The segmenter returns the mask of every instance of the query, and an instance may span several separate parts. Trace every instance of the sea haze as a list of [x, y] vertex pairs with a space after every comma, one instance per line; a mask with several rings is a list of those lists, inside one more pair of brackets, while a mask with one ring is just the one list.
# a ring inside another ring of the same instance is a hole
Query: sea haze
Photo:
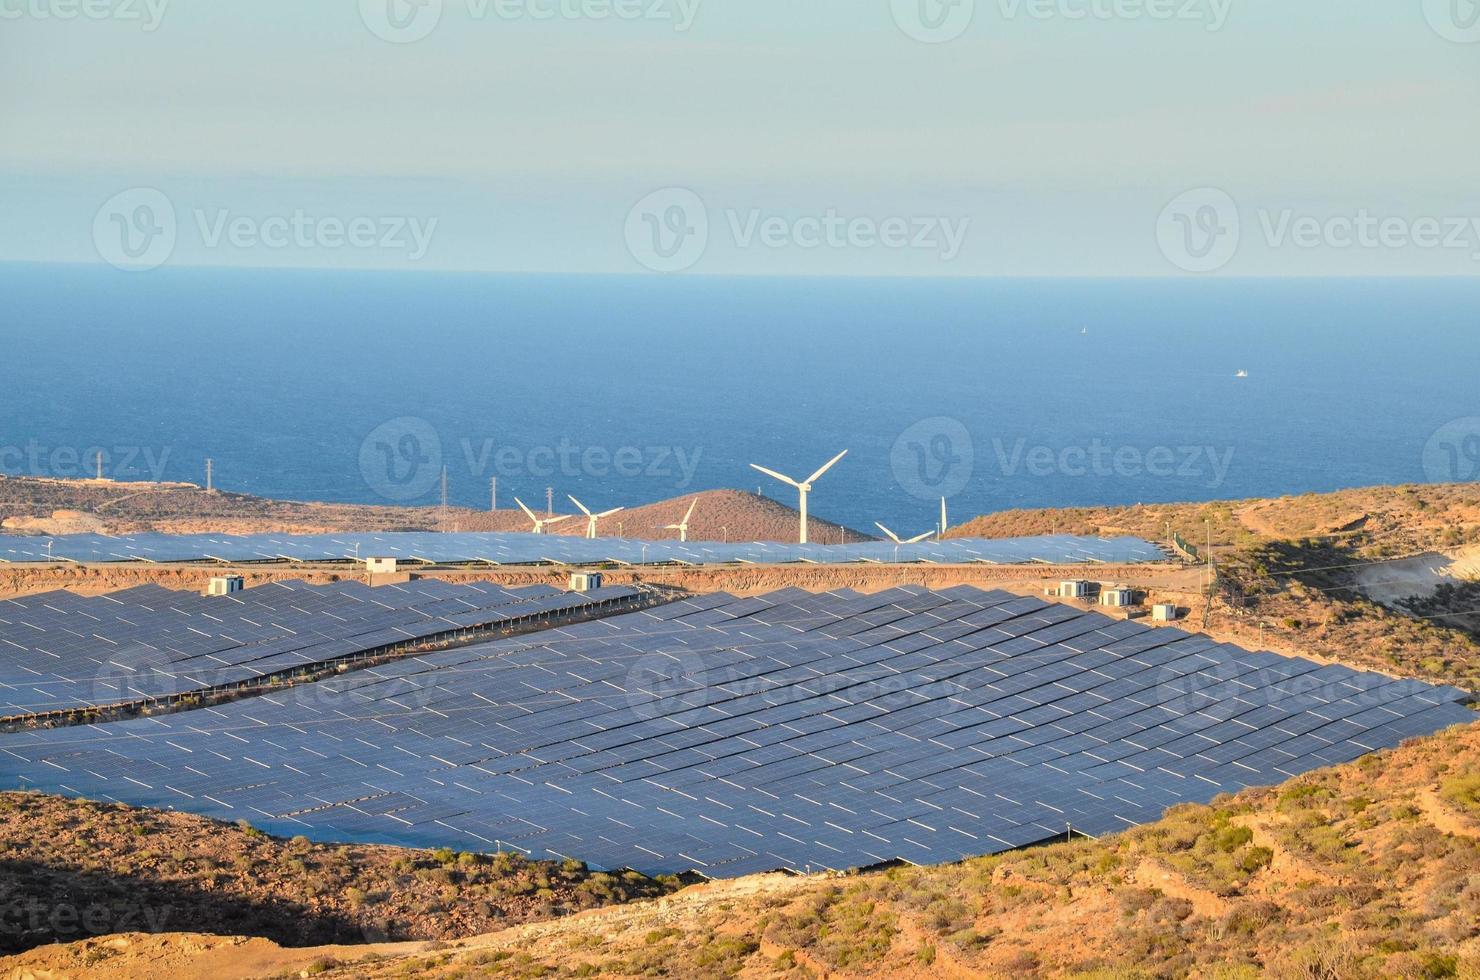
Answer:
[[933, 526], [941, 492], [951, 493], [951, 519], [1008, 508], [1261, 496], [1478, 475], [1480, 426], [1454, 422], [1480, 415], [1480, 283], [1472, 280], [934, 280], [503, 277], [482, 275], [168, 269], [133, 274], [82, 266], [0, 265], [0, 353], [9, 369], [0, 397], [0, 472], [91, 476], [94, 447], [107, 451], [109, 476], [203, 481], [204, 458], [213, 457], [218, 487], [306, 500], [435, 503], [443, 464], [454, 503], [487, 507], [490, 477], [499, 477], [500, 506], [572, 492], [594, 506], [634, 505], [705, 488], [757, 488], [795, 505], [795, 493], [746, 467], [756, 461], [801, 478], [845, 447], [851, 454], [816, 485], [813, 513], [865, 530], [877, 519], [912, 535]]

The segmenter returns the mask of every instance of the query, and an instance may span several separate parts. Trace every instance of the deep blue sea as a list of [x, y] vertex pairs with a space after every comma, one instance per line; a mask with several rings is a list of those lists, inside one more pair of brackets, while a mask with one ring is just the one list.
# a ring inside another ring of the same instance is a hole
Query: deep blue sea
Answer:
[[453, 502], [485, 508], [496, 476], [501, 507], [572, 493], [594, 506], [634, 505], [709, 487], [759, 488], [792, 505], [795, 492], [747, 468], [754, 461], [802, 478], [844, 448], [850, 454], [816, 484], [813, 513], [867, 530], [876, 519], [911, 534], [931, 528], [944, 494], [953, 520], [997, 509], [1278, 495], [1379, 483], [1480, 478], [1480, 280], [929, 280], [501, 277], [485, 275], [163, 269], [140, 274], [81, 266], [0, 266], [0, 472], [90, 476], [100, 448], [110, 477], [204, 481], [204, 459], [213, 457], [217, 487], [272, 496], [331, 501], [436, 503], [444, 466]]

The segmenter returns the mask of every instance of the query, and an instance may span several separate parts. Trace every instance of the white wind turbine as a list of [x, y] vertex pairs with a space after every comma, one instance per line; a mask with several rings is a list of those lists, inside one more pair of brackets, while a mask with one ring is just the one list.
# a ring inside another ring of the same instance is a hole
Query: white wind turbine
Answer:
[[599, 513], [593, 513], [583, 504], [579, 500], [568, 494], [568, 497], [587, 518], [587, 524], [586, 539], [597, 539], [597, 524], [600, 519], [611, 516], [622, 511], [625, 507], [620, 507]]
[[750, 464], [752, 468], [798, 489], [799, 493], [800, 531], [799, 542], [805, 545], [808, 541], [808, 495], [819, 478], [848, 453], [846, 449], [820, 468], [804, 481], [799, 482], [773, 470], [754, 464]]
[[697, 496], [691, 503], [689, 508], [681, 522], [666, 526], [662, 529], [669, 530], [675, 530], [679, 531], [681, 542], [686, 542], [690, 519], [697, 504]]
[[876, 525], [895, 545], [919, 543], [929, 538], [937, 532], [929, 531], [908, 539], [902, 539], [894, 532], [880, 523], [875, 522]]
[[534, 523], [533, 534], [546, 534], [545, 528], [550, 525], [568, 519], [574, 515], [560, 515], [540, 518], [518, 498], [514, 497], [515, 502]]

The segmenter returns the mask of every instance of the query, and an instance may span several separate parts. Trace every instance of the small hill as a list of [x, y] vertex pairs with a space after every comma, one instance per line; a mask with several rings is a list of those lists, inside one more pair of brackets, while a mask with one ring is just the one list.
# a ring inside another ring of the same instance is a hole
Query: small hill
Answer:
[[1480, 726], [1471, 725], [1270, 788], [1170, 810], [1161, 821], [1097, 840], [1078, 840], [935, 868], [906, 868], [836, 877], [793, 878], [764, 876], [691, 888], [663, 898], [500, 931], [457, 943], [284, 951], [236, 940], [135, 935], [37, 950], [0, 964], [0, 969], [58, 971], [48, 976], [173, 976], [208, 967], [217, 976], [310, 974], [328, 977], [608, 976], [955, 977], [977, 976], [1119, 978], [1199, 977], [1404, 978], [1477, 977], [1480, 965]]
[[[302, 533], [417, 531], [529, 531], [530, 520], [517, 508], [491, 512], [465, 508], [411, 507], [285, 501], [228, 492], [208, 492], [190, 485], [0, 477], [0, 525], [6, 533], [50, 534], [88, 532], [118, 534], [149, 532], [176, 533]], [[661, 529], [682, 519], [690, 503], [698, 500], [690, 526], [690, 540], [796, 541], [798, 532], [798, 512], [768, 497], [741, 491], [716, 489], [632, 508], [601, 522], [600, 533], [658, 540], [676, 538], [678, 533]], [[809, 519], [809, 538], [817, 542], [863, 541], [871, 538], [827, 521]], [[584, 535], [585, 519], [563, 496], [556, 499], [556, 513], [576, 515], [550, 527], [551, 534]]]

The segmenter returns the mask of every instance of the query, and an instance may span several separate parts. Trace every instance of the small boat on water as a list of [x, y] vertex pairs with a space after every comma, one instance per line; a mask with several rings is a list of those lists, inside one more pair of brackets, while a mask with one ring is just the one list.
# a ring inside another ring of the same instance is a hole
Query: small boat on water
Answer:
[[1235, 377], [1241, 379], [1249, 378], [1249, 374], [1247, 370], [1240, 370], [1236, 373]]

